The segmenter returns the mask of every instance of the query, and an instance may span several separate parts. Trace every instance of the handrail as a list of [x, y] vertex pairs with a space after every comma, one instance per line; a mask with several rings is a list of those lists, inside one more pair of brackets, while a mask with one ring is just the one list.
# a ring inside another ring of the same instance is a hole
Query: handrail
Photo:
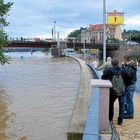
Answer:
[[92, 140], [107, 139], [111, 139], [111, 131], [110, 124], [108, 119], [109, 103], [109, 87], [111, 87], [111, 85], [110, 81], [102, 80], [101, 81], [101, 76], [97, 70], [90, 64], [87, 64], [90, 69], [91, 72], [93, 76], [93, 80], [91, 80], [92, 90], [92, 95], [91, 106], [90, 106], [87, 120], [85, 128], [84, 135], [82, 140]]
[[92, 96], [91, 103], [89, 109], [88, 115], [85, 127], [83, 138], [82, 140], [99, 140], [99, 100], [96, 99], [99, 99], [99, 88], [94, 88], [92, 92]]
[[91, 79], [91, 75], [89, 69], [86, 64], [85, 62], [80, 59], [76, 58], [73, 58], [80, 64], [81, 70], [81, 76], [80, 85], [76, 99], [73, 112], [72, 115], [68, 129], [67, 136], [67, 140], [98, 140], [101, 138], [110, 139], [111, 130], [108, 118], [108, 114], [109, 106], [108, 108], [109, 102], [109, 87], [111, 87], [111, 85], [110, 81], [104, 80], [99, 79], [98, 75], [95, 68], [93, 71], [97, 79]]
[[95, 68], [95, 67], [88, 63], [87, 64], [87, 65], [90, 69], [92, 73], [94, 79], [101, 79], [101, 75], [99, 73]]
[[[114, 123], [110, 122], [111, 132], [112, 130], [111, 138], [109, 139], [114, 140], [119, 140], [119, 137], [114, 125]], [[101, 77], [102, 72], [97, 71], [91, 64], [87, 64], [89, 67], [92, 73], [94, 78], [96, 79], [100, 79]], [[93, 140], [89, 138], [85, 138], [87, 139], [82, 139], [85, 140]], [[94, 100], [95, 103], [97, 99], [96, 97], [96, 100]], [[96, 140], [98, 138], [94, 139]], [[93, 87], [93, 89], [94, 89], [94, 88]], [[95, 93], [94, 92], [94, 94], [95, 94]]]

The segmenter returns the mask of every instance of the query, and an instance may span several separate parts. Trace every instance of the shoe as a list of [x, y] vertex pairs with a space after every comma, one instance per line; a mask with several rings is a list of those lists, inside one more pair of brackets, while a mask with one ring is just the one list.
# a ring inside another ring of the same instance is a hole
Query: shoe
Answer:
[[133, 119], [133, 114], [132, 116], [128, 116], [126, 115], [125, 114], [124, 119]]
[[109, 121], [113, 121], [113, 117], [109, 117]]
[[118, 121], [118, 125], [122, 125], [122, 121]]
[[123, 120], [122, 119], [121, 117], [118, 117], [118, 125], [122, 125]]

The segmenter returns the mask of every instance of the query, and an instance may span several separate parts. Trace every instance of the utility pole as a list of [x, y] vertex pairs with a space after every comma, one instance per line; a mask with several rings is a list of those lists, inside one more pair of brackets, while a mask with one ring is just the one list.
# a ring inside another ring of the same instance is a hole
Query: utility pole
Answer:
[[84, 36], [83, 49], [83, 59], [85, 62], [85, 49], [86, 45], [85, 47], [86, 43], [86, 30], [84, 28]]
[[131, 45], [131, 23], [130, 25], [130, 38], [129, 36], [130, 43]]
[[56, 21], [54, 21], [53, 34], [53, 38], [56, 42]]
[[75, 52], [75, 38], [73, 36], [73, 49]]
[[106, 61], [106, 0], [103, 0], [103, 30], [104, 28], [103, 33], [103, 63], [107, 62]]
[[53, 33], [54, 35], [53, 27], [51, 31], [52, 37], [52, 41], [53, 39], [53, 35], [54, 37]]
[[83, 55], [83, 59], [85, 62], [85, 46], [86, 40], [84, 38], [83, 49], [83, 53], [84, 51]]
[[60, 48], [60, 41], [59, 36], [59, 32], [57, 32], [57, 47]]

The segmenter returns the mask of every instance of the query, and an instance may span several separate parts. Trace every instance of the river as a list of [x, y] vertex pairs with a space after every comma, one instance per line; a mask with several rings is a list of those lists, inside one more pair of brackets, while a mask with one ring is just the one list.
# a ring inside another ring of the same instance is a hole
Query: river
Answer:
[[80, 68], [77, 62], [72, 59], [67, 57], [59, 58], [52, 58], [39, 52], [32, 54], [23, 52], [25, 53], [8, 53], [12, 58], [11, 64], [7, 64], [0, 67], [0, 140], [67, 140], [67, 131], [75, 100], [79, 85], [80, 79]]

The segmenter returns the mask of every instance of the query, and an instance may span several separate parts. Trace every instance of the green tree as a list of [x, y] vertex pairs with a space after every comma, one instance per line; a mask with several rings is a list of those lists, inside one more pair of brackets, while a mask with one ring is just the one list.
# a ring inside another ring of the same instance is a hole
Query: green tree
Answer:
[[140, 42], [140, 34], [136, 35], [134, 35], [130, 38], [134, 41]]
[[79, 30], [75, 30], [71, 32], [68, 36], [68, 37], [72, 37], [79, 38], [81, 33], [81, 32], [80, 28]]
[[4, 55], [3, 48], [8, 42], [7, 38], [8, 36], [5, 31], [4, 29], [7, 25], [8, 26], [9, 23], [6, 21], [6, 17], [8, 16], [8, 13], [10, 9], [13, 4], [14, 3], [10, 2], [5, 3], [4, 0], [0, 0], [0, 62], [2, 65], [6, 63], [9, 63], [10, 59], [10, 58]]

